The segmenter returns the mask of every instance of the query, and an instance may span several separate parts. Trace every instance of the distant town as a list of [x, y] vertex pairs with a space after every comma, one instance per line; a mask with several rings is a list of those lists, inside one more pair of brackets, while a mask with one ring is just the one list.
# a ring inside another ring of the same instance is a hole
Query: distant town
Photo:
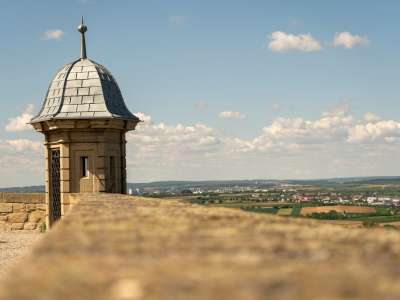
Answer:
[[225, 199], [231, 195], [232, 199], [244, 201], [261, 202], [288, 202], [295, 203], [318, 202], [325, 205], [342, 204], [368, 205], [375, 206], [387, 206], [400, 207], [400, 178], [396, 177], [373, 177], [371, 178], [335, 179], [321, 180], [299, 181], [252, 180], [242, 181], [220, 181], [186, 182], [182, 181], [174, 182], [164, 182], [141, 184], [128, 184], [128, 193], [134, 195], [164, 197], [190, 196], [199, 198], [205, 203], [217, 203], [221, 200], [218, 196], [225, 195]]

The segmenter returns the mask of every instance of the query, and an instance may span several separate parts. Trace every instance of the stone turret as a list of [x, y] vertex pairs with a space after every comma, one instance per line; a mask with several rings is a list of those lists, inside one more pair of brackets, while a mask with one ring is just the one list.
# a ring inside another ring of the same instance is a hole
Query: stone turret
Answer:
[[90, 193], [97, 192], [126, 193], [126, 172], [125, 133], [130, 130], [134, 130], [140, 120], [130, 112], [126, 106], [117, 83], [111, 73], [103, 66], [87, 58], [85, 36], [86, 28], [82, 20], [77, 30], [81, 33], [81, 53], [80, 58], [62, 67], [57, 73], [50, 84], [41, 111], [30, 122], [37, 132], [43, 133], [45, 137], [46, 167], [45, 185], [46, 189], [47, 216], [48, 226], [65, 214], [69, 204], [68, 199], [68, 193]]

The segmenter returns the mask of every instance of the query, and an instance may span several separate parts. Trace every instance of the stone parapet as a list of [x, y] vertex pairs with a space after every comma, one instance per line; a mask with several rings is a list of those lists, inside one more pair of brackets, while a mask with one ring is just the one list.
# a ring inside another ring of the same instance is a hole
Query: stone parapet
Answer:
[[0, 193], [0, 231], [19, 230], [35, 230], [44, 229], [43, 225], [45, 222], [46, 211], [45, 194], [37, 193]]
[[37, 299], [111, 299], [115, 300], [134, 299], [175, 299], [179, 300], [218, 299], [224, 300], [249, 299], [307, 300], [318, 299], [400, 299], [400, 236], [399, 232], [382, 229], [351, 229], [319, 223], [311, 220], [295, 219], [244, 212], [239, 210], [192, 205], [175, 200], [160, 200], [108, 194], [83, 194], [73, 196], [74, 200], [80, 198], [67, 215], [48, 232], [25, 259], [15, 266], [0, 283], [0, 299], [26, 300]]
[[8, 203], [6, 202], [15, 203], [36, 204], [44, 204], [45, 202], [45, 193], [0, 193], [0, 203]]

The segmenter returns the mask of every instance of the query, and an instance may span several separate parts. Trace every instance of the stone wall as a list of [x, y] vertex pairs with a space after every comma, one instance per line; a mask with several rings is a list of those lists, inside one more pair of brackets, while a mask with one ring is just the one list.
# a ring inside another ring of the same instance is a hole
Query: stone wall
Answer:
[[0, 193], [0, 231], [19, 230], [40, 230], [45, 222], [46, 209], [45, 200], [45, 194], [37, 193]]
[[63, 219], [55, 224], [48, 233], [44, 234], [31, 253], [14, 266], [0, 282], [0, 299], [26, 300], [39, 299], [154, 300], [158, 299], [191, 300], [216, 299], [223, 300], [262, 299], [287, 300], [400, 299], [400, 231], [383, 229], [350, 229], [321, 223], [313, 220], [295, 219], [245, 212], [239, 210], [193, 205], [175, 200], [150, 199], [110, 194], [84, 194]]

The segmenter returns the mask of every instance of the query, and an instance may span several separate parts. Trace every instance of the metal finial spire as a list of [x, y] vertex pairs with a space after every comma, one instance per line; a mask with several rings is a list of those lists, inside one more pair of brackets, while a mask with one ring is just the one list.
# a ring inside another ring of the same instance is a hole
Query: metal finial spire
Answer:
[[87, 26], [85, 25], [84, 24], [83, 16], [82, 15], [81, 23], [78, 27], [78, 31], [81, 33], [81, 54], [80, 58], [82, 59], [86, 59], [87, 58], [86, 49], [85, 37], [85, 33], [87, 30]]

